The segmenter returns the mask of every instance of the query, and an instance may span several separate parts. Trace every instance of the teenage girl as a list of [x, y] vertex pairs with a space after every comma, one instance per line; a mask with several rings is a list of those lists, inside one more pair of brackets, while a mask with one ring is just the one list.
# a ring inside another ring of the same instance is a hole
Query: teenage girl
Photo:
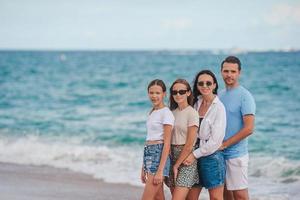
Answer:
[[170, 160], [169, 155], [172, 129], [174, 124], [174, 117], [172, 113], [168, 107], [164, 105], [164, 98], [166, 95], [166, 86], [162, 80], [157, 79], [150, 82], [148, 86], [148, 95], [153, 107], [150, 112], [147, 119], [147, 134], [146, 143], [144, 149], [143, 165], [141, 172], [141, 180], [145, 185], [144, 191], [142, 196], [142, 200], [164, 199], [163, 187], [164, 177], [169, 177], [170, 165]]
[[197, 162], [193, 162], [191, 165], [187, 166], [182, 163], [193, 150], [196, 140], [198, 125], [199, 127], [199, 119], [197, 111], [192, 107], [193, 99], [191, 88], [189, 84], [186, 80], [182, 79], [177, 79], [172, 85], [170, 89], [171, 96], [170, 97], [170, 108], [172, 111], [175, 118], [174, 129], [173, 129], [171, 145], [171, 169], [170, 179], [168, 179], [167, 184], [170, 188], [172, 195], [172, 200], [185, 200], [189, 192], [193, 185], [198, 183], [198, 179]]

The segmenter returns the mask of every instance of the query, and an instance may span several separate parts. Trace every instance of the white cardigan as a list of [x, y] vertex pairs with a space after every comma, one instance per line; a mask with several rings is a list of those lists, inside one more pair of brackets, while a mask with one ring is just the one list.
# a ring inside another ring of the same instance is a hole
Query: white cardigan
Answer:
[[[198, 138], [200, 139], [199, 148], [193, 151], [194, 156], [197, 158], [210, 155], [217, 151], [218, 149], [221, 145], [223, 141], [225, 135], [226, 125], [226, 115], [225, 108], [223, 104], [219, 99], [217, 95], [213, 101], [203, 118], [199, 129], [198, 130]], [[198, 100], [194, 106], [194, 108], [198, 111], [202, 102], [203, 101], [201, 95], [200, 97], [199, 95]]]

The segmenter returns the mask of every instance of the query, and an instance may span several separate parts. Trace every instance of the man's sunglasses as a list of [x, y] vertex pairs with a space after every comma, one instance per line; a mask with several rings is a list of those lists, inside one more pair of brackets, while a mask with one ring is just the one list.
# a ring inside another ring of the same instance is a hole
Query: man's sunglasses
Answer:
[[208, 88], [209, 87], [213, 85], [214, 84], [210, 81], [205, 81], [207, 82], [201, 81], [200, 80], [197, 84], [199, 85], [197, 86], [204, 87], [205, 84]]
[[175, 95], [180, 94], [178, 95], [183, 95], [187, 93], [188, 90], [181, 90], [175, 91], [177, 90], [173, 90], [172, 89], [171, 94], [175, 96]]

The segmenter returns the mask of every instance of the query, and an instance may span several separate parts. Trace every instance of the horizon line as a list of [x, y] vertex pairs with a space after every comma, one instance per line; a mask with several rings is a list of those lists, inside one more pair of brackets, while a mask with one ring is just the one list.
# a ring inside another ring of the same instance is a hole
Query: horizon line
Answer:
[[237, 53], [260, 52], [299, 52], [300, 48], [285, 48], [263, 49], [252, 49], [233, 47], [231, 48], [209, 48], [205, 49], [187, 48], [101, 48], [95, 48], [91, 49], [83, 48], [72, 48], [74, 49], [66, 48], [0, 48], [0, 51], [46, 51], [57, 52], [61, 51], [68, 52], [82, 51], [89, 52], [96, 51], [111, 52], [123, 52], [127, 51], [136, 52], [151, 52], [156, 51], [161, 52], [165, 51], [176, 52], [185, 52], [183, 51], [192, 52], [203, 52], [220, 53], [224, 52], [224, 53], [228, 52]]

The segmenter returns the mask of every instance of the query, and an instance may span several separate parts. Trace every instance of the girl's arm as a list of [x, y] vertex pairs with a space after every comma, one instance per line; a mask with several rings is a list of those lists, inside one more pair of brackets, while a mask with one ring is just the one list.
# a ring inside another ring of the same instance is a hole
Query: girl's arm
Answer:
[[154, 177], [154, 184], [157, 184], [162, 183], [163, 179], [163, 172], [168, 156], [170, 152], [171, 135], [172, 131], [172, 125], [165, 124], [164, 127], [164, 144], [162, 152], [159, 166], [157, 171]]
[[142, 183], [145, 184], [146, 182], [146, 174], [144, 170], [144, 166], [142, 165], [140, 177]]
[[[193, 148], [197, 135], [197, 133], [198, 127], [194, 125], [195, 126], [192, 126], [188, 127], [188, 132], [186, 142], [173, 168], [174, 172], [175, 174], [175, 172], [183, 162], [189, 155], [193, 150]], [[175, 177], [176, 179], [176, 174]]]

